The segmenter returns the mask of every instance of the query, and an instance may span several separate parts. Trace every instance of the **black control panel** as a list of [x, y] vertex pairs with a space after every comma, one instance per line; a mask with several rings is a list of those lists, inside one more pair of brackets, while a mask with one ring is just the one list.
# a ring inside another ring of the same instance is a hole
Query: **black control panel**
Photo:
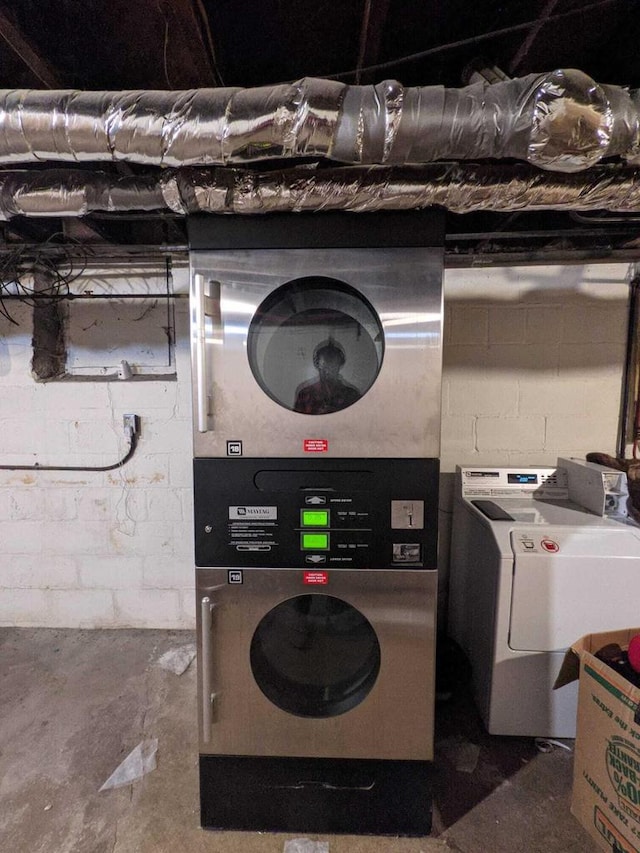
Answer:
[[439, 464], [437, 459], [277, 459], [273, 460], [197, 458], [194, 464], [195, 554], [198, 567], [348, 569], [436, 568]]

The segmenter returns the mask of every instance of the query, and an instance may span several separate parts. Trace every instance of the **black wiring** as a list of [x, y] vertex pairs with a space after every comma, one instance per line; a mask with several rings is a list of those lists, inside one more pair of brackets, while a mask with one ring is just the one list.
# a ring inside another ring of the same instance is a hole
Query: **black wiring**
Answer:
[[[349, 77], [359, 74], [385, 70], [403, 64], [426, 58], [472, 44], [476, 44], [497, 38], [507, 34], [529, 29], [538, 24], [539, 19], [534, 19], [467, 38], [433, 47], [414, 53], [364, 67], [336, 73], [322, 75], [324, 79], [333, 80], [339, 80], [344, 77]], [[598, 0], [598, 2], [589, 3], [568, 11], [550, 15], [544, 21], [544, 25], [576, 15], [583, 15], [590, 11], [601, 7], [619, 3], [622, 0]]]
[[[88, 262], [87, 253], [79, 261], [74, 251], [82, 244], [74, 242], [73, 254], [66, 245], [54, 243], [57, 238], [66, 236], [59, 231], [37, 246], [19, 246], [14, 250], [0, 257], [0, 314], [13, 324], [18, 325], [17, 321], [12, 317], [6, 304], [6, 298], [11, 297], [31, 306], [37, 301], [48, 298], [52, 301], [70, 297], [70, 284], [85, 272]], [[38, 275], [37, 286], [35, 280]]]
[[105, 466], [66, 466], [42, 465], [35, 463], [32, 465], [0, 465], [0, 470], [59, 471], [90, 472], [102, 472], [114, 470], [123, 466], [132, 458], [137, 447], [137, 433], [133, 432], [130, 435], [130, 442], [128, 450], [124, 457], [115, 463]]

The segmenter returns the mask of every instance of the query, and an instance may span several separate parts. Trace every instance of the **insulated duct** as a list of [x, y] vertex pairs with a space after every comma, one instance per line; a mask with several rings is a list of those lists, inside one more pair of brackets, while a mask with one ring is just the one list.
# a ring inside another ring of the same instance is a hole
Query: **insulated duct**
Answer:
[[202, 89], [178, 92], [162, 91], [98, 92], [10, 90], [0, 91], [0, 165], [43, 161], [120, 161], [168, 167], [229, 165], [279, 158], [324, 158], [350, 165], [392, 165], [423, 164], [441, 160], [519, 159], [546, 170], [572, 173], [591, 167], [605, 157], [618, 156], [633, 164], [640, 164], [639, 111], [638, 95], [618, 86], [599, 85], [581, 71], [569, 69], [490, 84], [479, 82], [457, 90], [436, 86], [406, 88], [392, 80], [373, 86], [353, 86], [321, 79], [306, 78], [294, 83], [253, 89]]
[[546, 173], [525, 164], [439, 164], [421, 167], [352, 167], [255, 172], [243, 169], [189, 168], [158, 171], [151, 175], [122, 177], [82, 170], [10, 171], [0, 172], [0, 220], [17, 216], [83, 216], [98, 212], [169, 210], [182, 215], [196, 212], [254, 214], [287, 211], [366, 211], [411, 209], [438, 205], [458, 214], [476, 211], [571, 210], [606, 210], [625, 213], [640, 213], [640, 169], [601, 165], [580, 174]]

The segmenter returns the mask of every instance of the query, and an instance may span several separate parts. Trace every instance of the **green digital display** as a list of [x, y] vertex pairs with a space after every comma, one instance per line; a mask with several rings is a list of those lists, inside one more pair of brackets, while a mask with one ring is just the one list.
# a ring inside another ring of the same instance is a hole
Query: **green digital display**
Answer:
[[301, 546], [302, 550], [328, 550], [329, 546], [329, 533], [309, 533], [305, 532], [301, 534]]
[[301, 510], [301, 526], [306, 527], [329, 527], [329, 510]]

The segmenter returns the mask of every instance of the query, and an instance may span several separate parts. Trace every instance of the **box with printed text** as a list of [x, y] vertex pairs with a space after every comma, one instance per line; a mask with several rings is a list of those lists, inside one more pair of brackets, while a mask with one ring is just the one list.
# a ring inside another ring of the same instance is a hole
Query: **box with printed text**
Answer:
[[602, 848], [609, 853], [640, 853], [640, 689], [595, 655], [607, 645], [616, 643], [624, 650], [633, 636], [640, 633], [640, 627], [617, 631], [588, 635], [576, 641], [566, 655], [555, 685], [556, 690], [579, 677], [579, 691], [571, 811]]

